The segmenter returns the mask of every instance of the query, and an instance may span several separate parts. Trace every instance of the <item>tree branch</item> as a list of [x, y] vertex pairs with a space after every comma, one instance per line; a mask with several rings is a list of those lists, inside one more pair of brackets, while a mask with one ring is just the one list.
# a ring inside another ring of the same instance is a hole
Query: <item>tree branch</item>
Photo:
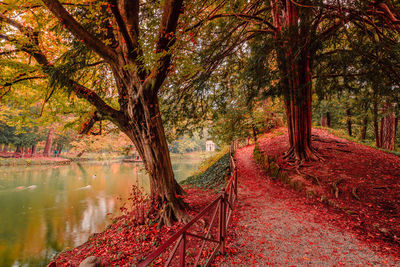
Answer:
[[155, 96], [158, 92], [166, 77], [171, 63], [171, 53], [170, 48], [174, 45], [176, 41], [176, 37], [175, 35], [179, 17], [182, 11], [183, 7], [183, 0], [166, 0], [164, 4], [160, 27], [159, 31], [158, 38], [156, 45], [156, 52], [161, 55], [152, 70], [150, 74], [144, 82], [143, 86], [144, 90], [148, 90]]
[[20, 49], [16, 49], [14, 50], [4, 51], [0, 52], [0, 56], [5, 55], [7, 55], [12, 54], [17, 52], [21, 52], [21, 50]]
[[92, 49], [109, 63], [113, 65], [117, 59], [117, 55], [113, 50], [91, 34], [85, 29], [84, 29], [80, 23], [76, 21], [74, 17], [62, 6], [58, 0], [43, 0], [43, 2], [54, 15], [59, 19], [60, 19], [76, 38], [80, 39], [88, 45]]
[[272, 31], [276, 31], [276, 29], [271, 23], [264, 19], [256, 16], [254, 15], [245, 14], [241, 13], [224, 13], [220, 14], [217, 14], [212, 16], [205, 19], [186, 29], [185, 28], [185, 32], [187, 32], [193, 29], [202, 25], [207, 21], [211, 21], [220, 18], [231, 17], [235, 17], [244, 20], [248, 21], [251, 20], [256, 21], [260, 23], [262, 23], [268, 26], [268, 28]]

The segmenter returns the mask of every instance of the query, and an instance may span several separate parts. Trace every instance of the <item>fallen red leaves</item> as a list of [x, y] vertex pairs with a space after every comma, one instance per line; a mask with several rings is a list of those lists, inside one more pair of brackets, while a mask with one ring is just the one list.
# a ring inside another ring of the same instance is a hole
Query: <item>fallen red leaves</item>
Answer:
[[[336, 219], [328, 218], [333, 223], [341, 227], [352, 231], [366, 241], [375, 243], [383, 251], [400, 256], [400, 157], [362, 145], [339, 138], [323, 130], [313, 129], [313, 146], [323, 157], [325, 161], [308, 163], [299, 169], [301, 174], [310, 175], [318, 178], [319, 184], [314, 181], [306, 181], [306, 190], [312, 190], [317, 194], [316, 198], [326, 197], [327, 202], [342, 216]], [[282, 158], [282, 154], [288, 149], [287, 134], [271, 138], [265, 138], [260, 143], [260, 149], [265, 153], [276, 158], [276, 162], [287, 172], [292, 176], [300, 175]]]
[[[227, 253], [226, 257], [217, 257], [216, 265], [222, 264], [291, 266], [304, 265], [338, 266], [345, 265], [400, 265], [400, 244], [377, 229], [376, 224], [397, 235], [400, 226], [399, 203], [400, 193], [398, 183], [400, 159], [392, 155], [340, 139], [321, 130], [315, 130], [314, 145], [325, 159], [324, 162], [307, 163], [300, 171], [318, 177], [320, 186], [311, 180], [306, 183], [306, 188], [299, 193], [280, 181], [271, 179], [257, 166], [252, 158], [253, 146], [249, 146], [239, 150], [236, 155], [239, 172], [239, 204], [234, 214], [232, 226], [228, 232]], [[275, 156], [279, 165], [292, 175], [300, 175], [292, 168], [282, 159], [282, 155], [288, 148], [287, 135], [280, 135], [275, 132], [260, 140], [260, 148], [270, 156]], [[385, 212], [380, 208], [382, 202], [389, 202], [398, 210], [394, 212]], [[322, 203], [319, 196], [307, 197], [305, 193], [307, 189], [312, 189], [329, 200]], [[338, 184], [339, 192], [337, 199], [330, 185], [339, 177], [345, 179]], [[385, 185], [391, 185], [385, 195], [367, 191]], [[357, 185], [359, 200], [353, 197], [351, 188]]]
[[[65, 251], [59, 254], [54, 261], [59, 266], [78, 266], [82, 260], [90, 256], [95, 256], [101, 258], [102, 263], [107, 266], [124, 265], [133, 265], [149, 254], [170, 237], [182, 224], [178, 223], [170, 227], [161, 227], [161, 229], [157, 229], [157, 223], [139, 225], [133, 220], [134, 214], [129, 214], [116, 218], [114, 223], [109, 226], [105, 231], [101, 233], [93, 234], [86, 243], [71, 250]], [[216, 191], [191, 188], [186, 188], [187, 195], [185, 197], [185, 201], [189, 203], [190, 207], [189, 215], [195, 215], [217, 196]], [[154, 264], [160, 263], [165, 259], [156, 260]]]

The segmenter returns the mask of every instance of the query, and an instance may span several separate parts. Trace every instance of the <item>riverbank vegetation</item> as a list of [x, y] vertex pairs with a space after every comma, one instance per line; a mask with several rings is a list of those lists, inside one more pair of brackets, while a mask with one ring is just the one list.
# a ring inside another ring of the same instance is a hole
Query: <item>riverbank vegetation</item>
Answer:
[[212, 189], [218, 191], [221, 187], [225, 186], [226, 177], [228, 177], [230, 173], [230, 158], [228, 146], [213, 156], [206, 159], [201, 163], [197, 171], [191, 176], [182, 182], [182, 184], [195, 186], [201, 188]]

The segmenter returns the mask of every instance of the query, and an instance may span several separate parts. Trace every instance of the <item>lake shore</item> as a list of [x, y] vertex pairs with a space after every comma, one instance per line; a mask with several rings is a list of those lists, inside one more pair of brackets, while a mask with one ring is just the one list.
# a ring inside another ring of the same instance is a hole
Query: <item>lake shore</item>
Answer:
[[26, 166], [33, 165], [61, 165], [70, 164], [72, 160], [61, 157], [28, 157], [24, 158], [0, 158], [0, 166], [7, 166], [24, 165], [28, 165]]

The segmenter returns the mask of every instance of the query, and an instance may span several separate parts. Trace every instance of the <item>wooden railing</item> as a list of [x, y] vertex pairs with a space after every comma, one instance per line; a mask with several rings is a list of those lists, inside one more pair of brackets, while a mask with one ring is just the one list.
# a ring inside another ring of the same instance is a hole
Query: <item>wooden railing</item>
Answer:
[[[237, 199], [237, 174], [235, 162], [233, 156], [235, 151], [238, 147], [239, 143], [235, 141], [230, 145], [230, 178], [226, 186], [217, 198], [209, 204], [201, 211], [188, 223], [181, 228], [166, 241], [136, 266], [141, 267], [147, 266], [152, 263], [159, 264], [162, 260], [156, 263], [156, 259], [160, 257], [164, 253], [175, 244], [169, 254], [164, 266], [183, 266], [187, 265], [200, 266], [210, 266], [218, 252], [225, 254], [226, 235], [227, 231]], [[188, 251], [190, 245], [198, 251], [194, 254]]]

